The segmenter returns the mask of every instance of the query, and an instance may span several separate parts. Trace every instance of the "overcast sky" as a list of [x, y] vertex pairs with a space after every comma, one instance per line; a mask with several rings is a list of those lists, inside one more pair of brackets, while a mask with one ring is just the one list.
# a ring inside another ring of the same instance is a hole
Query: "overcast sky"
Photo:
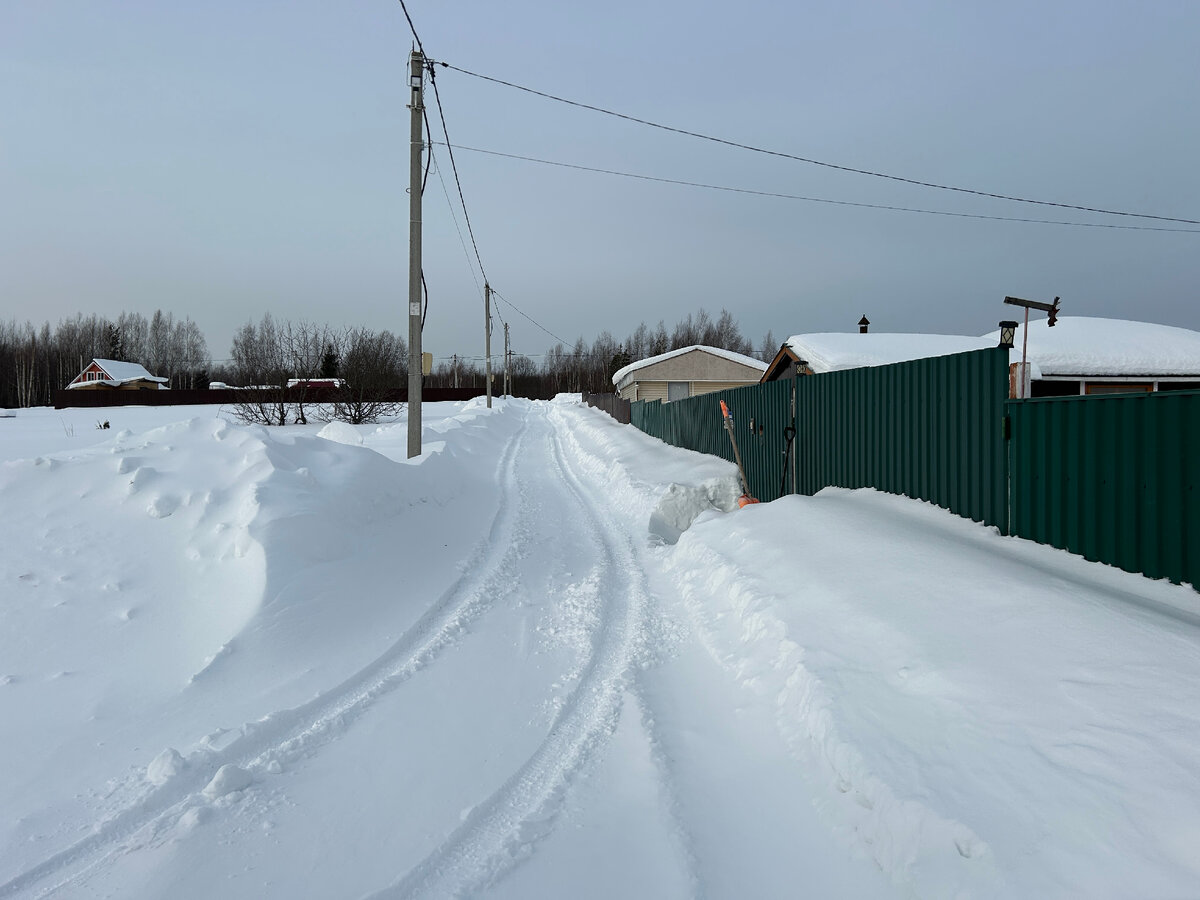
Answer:
[[[200, 323], [215, 358], [226, 357], [234, 328], [261, 315], [407, 331], [408, 26], [398, 0], [150, 2], [143, 0], [12, 0], [0, 8], [0, 318], [53, 322], [75, 313], [167, 310]], [[406, 0], [427, 55], [468, 70], [670, 126], [829, 163], [1026, 198], [1200, 220], [1199, 4], [1192, 0], [1117, 2], [913, 0], [906, 2], [551, 2], [547, 0]], [[610, 331], [620, 340], [641, 322], [672, 324], [691, 311], [729, 309], [756, 345], [764, 334], [851, 330], [865, 312], [876, 330], [985, 334], [1014, 312], [1002, 297], [1062, 298], [1064, 314], [1133, 318], [1200, 329], [1200, 234], [1014, 223], [851, 207], [699, 189], [546, 166], [459, 149], [454, 156], [483, 265], [492, 286], [546, 330], [500, 302], [516, 351], [538, 356], [555, 342]], [[439, 67], [437, 81], [451, 140], [458, 145], [584, 166], [773, 193], [996, 216], [1196, 229], [1200, 227], [1003, 201], [887, 181], [697, 140], [558, 103]], [[431, 299], [423, 344], [438, 357], [482, 353], [482, 277], [442, 187], [458, 200], [445, 148], [434, 146], [436, 166], [425, 193], [424, 265]], [[428, 93], [435, 140], [442, 140], [436, 104]]]

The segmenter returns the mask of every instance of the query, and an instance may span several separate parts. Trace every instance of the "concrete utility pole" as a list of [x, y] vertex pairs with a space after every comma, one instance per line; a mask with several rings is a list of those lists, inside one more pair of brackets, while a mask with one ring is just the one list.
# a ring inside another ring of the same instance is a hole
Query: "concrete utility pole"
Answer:
[[505, 340], [504, 382], [504, 395], [507, 399], [511, 391], [510, 368], [509, 325], [506, 321], [504, 324]]
[[455, 389], [459, 388], [458, 368], [457, 359], [457, 354], [454, 354], [453, 359], [453, 385]]
[[408, 107], [411, 112], [410, 167], [409, 327], [408, 402], [408, 459], [417, 456], [422, 452], [422, 429], [421, 410], [423, 377], [421, 304], [422, 294], [422, 261], [421, 232], [422, 208], [423, 92], [423, 75], [425, 59], [420, 51], [413, 50], [410, 61], [410, 103]]
[[488, 409], [492, 408], [492, 376], [491, 353], [491, 335], [490, 302], [491, 289], [489, 284], [485, 282], [485, 371], [486, 393], [486, 404]]

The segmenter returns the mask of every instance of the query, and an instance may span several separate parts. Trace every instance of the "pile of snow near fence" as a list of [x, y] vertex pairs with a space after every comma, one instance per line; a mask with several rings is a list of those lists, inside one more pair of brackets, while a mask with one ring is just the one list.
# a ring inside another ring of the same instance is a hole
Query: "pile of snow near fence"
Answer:
[[730, 462], [669, 447], [564, 395], [551, 403], [510, 400], [426, 404], [422, 455], [407, 460], [407, 424], [259, 427], [236, 424], [219, 407], [106, 409], [111, 430], [96, 429], [94, 410], [17, 410], [0, 430], [0, 897], [655, 897], [1192, 897], [1199, 883], [1200, 715], [1189, 686], [1200, 682], [1200, 604], [1192, 587], [1156, 582], [1010, 537], [909, 498], [839, 489], [737, 509], [738, 475]]

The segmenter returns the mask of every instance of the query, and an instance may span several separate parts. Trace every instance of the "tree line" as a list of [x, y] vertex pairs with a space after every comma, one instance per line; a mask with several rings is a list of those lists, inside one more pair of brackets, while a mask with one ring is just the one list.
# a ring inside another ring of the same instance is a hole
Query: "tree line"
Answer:
[[150, 319], [139, 313], [123, 313], [115, 320], [93, 315], [62, 319], [53, 330], [47, 322], [36, 328], [32, 323], [0, 322], [0, 407], [9, 408], [50, 405], [55, 391], [63, 388], [95, 358], [140, 363], [153, 374], [167, 378], [169, 386], [175, 388], [206, 387], [212, 364], [205, 337], [191, 318], [176, 319], [172, 314], [157, 310]]
[[[268, 313], [258, 322], [248, 322], [235, 333], [227, 361], [215, 365], [202, 332], [194, 321], [158, 310], [148, 319], [140, 313], [123, 313], [115, 320], [79, 314], [59, 322], [56, 327], [0, 322], [0, 408], [51, 405], [54, 391], [64, 388], [94, 357], [140, 363], [153, 375], [166, 377], [171, 388], [206, 388], [211, 381], [241, 387], [259, 386], [252, 405], [240, 410], [246, 420], [274, 424], [307, 419], [313, 396], [308, 385], [315, 379], [340, 379], [337, 418], [364, 422], [394, 410], [394, 391], [407, 385], [408, 342], [390, 332], [359, 328], [339, 329], [303, 321], [277, 320]], [[509, 391], [516, 396], [547, 399], [561, 392], [612, 392], [612, 374], [632, 362], [699, 343], [769, 360], [778, 349], [769, 331], [756, 350], [726, 309], [715, 320], [703, 309], [668, 328], [662, 319], [652, 329], [643, 321], [621, 341], [605, 330], [589, 344], [581, 335], [570, 349], [558, 342], [549, 348], [538, 363], [529, 355], [513, 353], [509, 360]], [[486, 390], [485, 365], [480, 357], [441, 358], [424, 383], [429, 386]], [[493, 356], [493, 394], [505, 392], [503, 352]], [[330, 393], [321, 393], [321, 404], [328, 405]]]
[[[581, 335], [569, 349], [561, 343], [556, 343], [544, 354], [540, 366], [527, 355], [514, 354], [509, 365], [512, 393], [517, 396], [548, 399], [559, 393], [608, 393], [613, 391], [612, 377], [615, 372], [631, 363], [674, 350], [696, 345], [710, 346], [769, 361], [779, 349], [770, 331], [764, 336], [757, 348], [742, 333], [731, 313], [723, 308], [716, 321], [702, 308], [696, 315], [689, 314], [668, 331], [663, 319], [652, 329], [643, 321], [620, 342], [606, 329], [589, 345]], [[453, 357], [439, 362], [425, 383], [438, 387], [484, 387], [486, 383], [483, 360]], [[493, 361], [494, 383], [499, 385], [503, 366], [503, 353]]]
[[387, 331], [376, 332], [365, 328], [336, 329], [303, 321], [277, 321], [268, 313], [257, 323], [245, 323], [233, 337], [229, 367], [216, 370], [226, 383], [242, 388], [234, 408], [241, 421], [270, 425], [307, 422], [310, 416], [323, 420], [337, 419], [360, 425], [397, 412], [400, 406], [397, 391], [407, 380], [408, 343]]

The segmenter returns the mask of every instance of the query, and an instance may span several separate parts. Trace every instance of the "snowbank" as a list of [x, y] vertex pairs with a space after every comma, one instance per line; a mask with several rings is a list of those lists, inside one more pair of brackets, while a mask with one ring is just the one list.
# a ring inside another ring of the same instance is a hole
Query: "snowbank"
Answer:
[[664, 445], [564, 395], [554, 401], [428, 404], [423, 454], [407, 459], [407, 423], [262, 428], [225, 422], [215, 407], [172, 422], [169, 410], [111, 410], [112, 431], [90, 428], [91, 411], [20, 411], [0, 432], [0, 658], [0, 896], [260, 897], [265, 896], [781, 896], [801, 885], [816, 896], [1189, 897], [1200, 880], [1194, 837], [1200, 817], [1200, 714], [1184, 686], [1200, 681], [1200, 615], [1192, 589], [1152, 581], [1015, 539], [906, 498], [840, 489], [739, 509], [733, 464]]
[[[561, 423], [564, 437], [580, 464], [595, 477], [608, 485], [610, 501], [634, 522], [644, 523], [648, 533], [661, 542], [673, 544], [700, 514], [708, 510], [733, 510], [741, 493], [736, 467], [730, 462], [704, 454], [672, 447], [617, 422], [601, 411], [587, 407], [568, 419], [560, 413], [556, 420]], [[652, 441], [665, 452], [646, 453], [646, 441]]]

